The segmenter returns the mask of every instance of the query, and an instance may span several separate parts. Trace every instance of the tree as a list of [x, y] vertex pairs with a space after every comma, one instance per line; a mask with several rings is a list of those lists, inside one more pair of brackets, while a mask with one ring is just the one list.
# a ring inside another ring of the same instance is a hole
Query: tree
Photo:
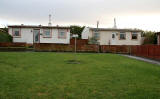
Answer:
[[71, 34], [78, 34], [78, 38], [81, 38], [81, 34], [84, 28], [84, 25], [83, 27], [75, 25], [70, 26], [71, 30], [70, 29]]
[[145, 31], [143, 35], [145, 37], [144, 42], [144, 44], [157, 44], [157, 37], [155, 33], [156, 32], [149, 31]]

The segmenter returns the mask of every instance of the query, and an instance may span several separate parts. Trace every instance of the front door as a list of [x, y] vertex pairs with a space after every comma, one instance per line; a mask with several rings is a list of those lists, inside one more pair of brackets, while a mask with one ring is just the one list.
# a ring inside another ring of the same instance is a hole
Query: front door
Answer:
[[116, 45], [116, 33], [112, 33], [112, 36], [111, 45]]
[[34, 43], [40, 43], [40, 29], [34, 29], [33, 32], [33, 39]]

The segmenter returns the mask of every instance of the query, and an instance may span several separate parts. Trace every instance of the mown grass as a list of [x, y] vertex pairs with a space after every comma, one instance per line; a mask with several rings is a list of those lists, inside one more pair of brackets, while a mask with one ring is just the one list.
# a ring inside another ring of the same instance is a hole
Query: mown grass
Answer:
[[77, 58], [82, 64], [68, 64], [67, 60], [72, 60], [75, 58], [73, 53], [27, 53], [19, 52], [21, 53], [14, 52], [10, 53], [6, 52], [2, 53], [1, 51], [0, 56], [0, 95], [2, 98], [13, 99], [58, 99], [156, 99], [160, 98], [160, 66], [136, 60], [113, 54], [77, 54]]

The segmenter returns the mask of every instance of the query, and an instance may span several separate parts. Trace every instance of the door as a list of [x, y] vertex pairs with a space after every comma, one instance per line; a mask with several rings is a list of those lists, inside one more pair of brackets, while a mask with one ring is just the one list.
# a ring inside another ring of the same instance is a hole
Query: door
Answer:
[[112, 33], [112, 36], [111, 45], [116, 45], [116, 33]]
[[34, 29], [33, 32], [33, 39], [34, 43], [40, 43], [40, 29]]

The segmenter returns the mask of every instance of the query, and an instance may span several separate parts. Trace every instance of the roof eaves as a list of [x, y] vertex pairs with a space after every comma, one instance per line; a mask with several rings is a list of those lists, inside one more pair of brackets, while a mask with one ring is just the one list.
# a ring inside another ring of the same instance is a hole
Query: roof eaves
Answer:
[[53, 28], [66, 29], [70, 29], [70, 27], [68, 26], [47, 26], [37, 25], [39, 26], [33, 25], [10, 25], [7, 27], [18, 28]]
[[104, 31], [123, 31], [136, 32], [142, 32], [142, 30], [136, 29], [121, 29], [109, 28], [90, 28], [91, 30]]

